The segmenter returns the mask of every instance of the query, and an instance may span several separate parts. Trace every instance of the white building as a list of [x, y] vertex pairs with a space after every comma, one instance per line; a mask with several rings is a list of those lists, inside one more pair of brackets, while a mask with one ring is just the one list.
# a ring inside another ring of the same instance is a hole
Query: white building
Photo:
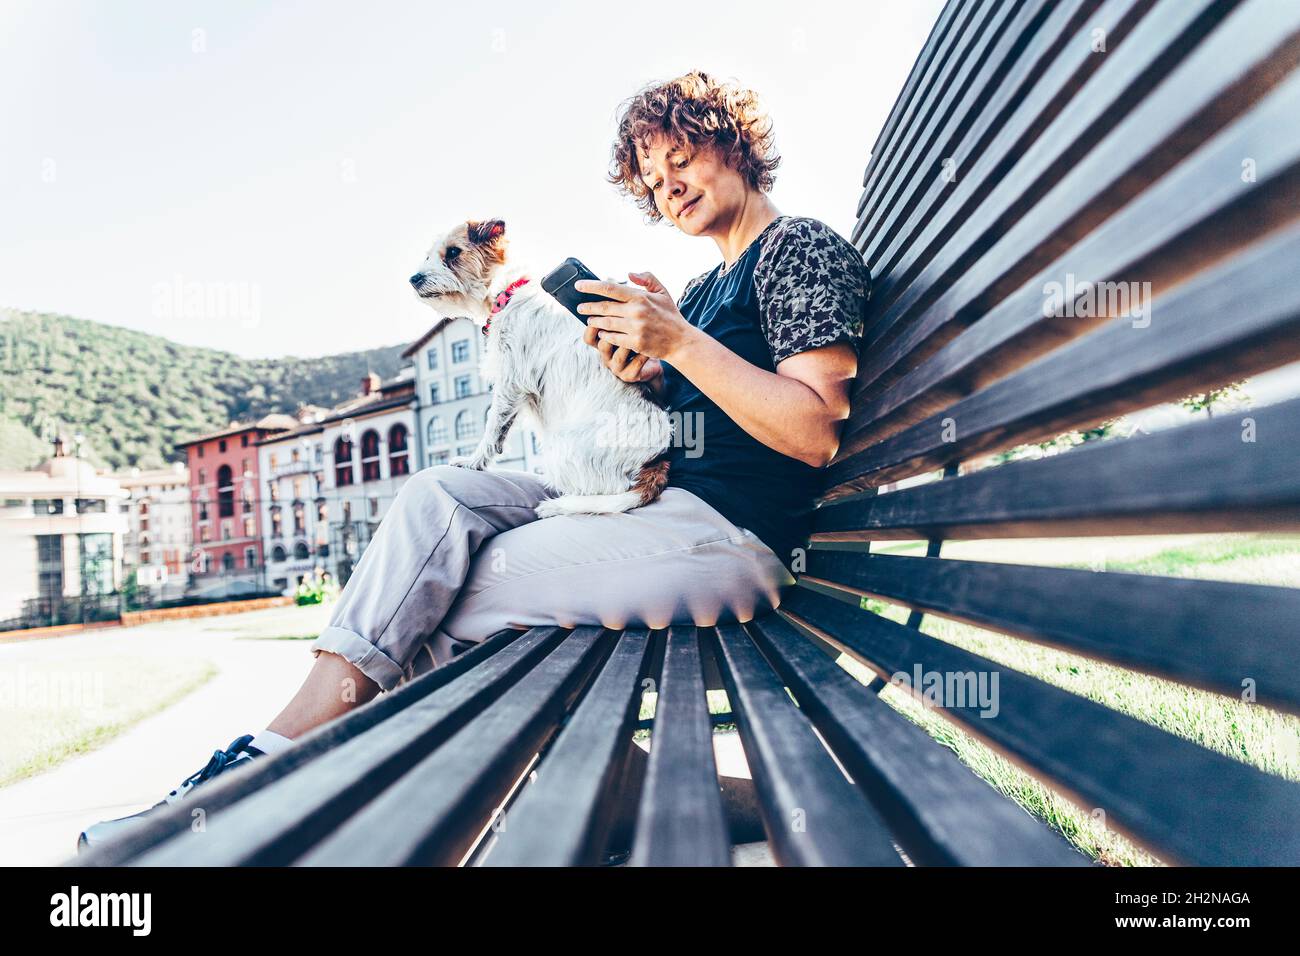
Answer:
[[[479, 373], [484, 336], [469, 318], [438, 320], [429, 331], [402, 354], [414, 362], [415, 389], [418, 397], [417, 417], [420, 451], [420, 468], [446, 463], [453, 457], [471, 454], [481, 438], [492, 394]], [[503, 455], [490, 467], [543, 473], [544, 465], [540, 436], [520, 418], [509, 434]]]
[[292, 594], [299, 583], [319, 570], [333, 572], [329, 544], [329, 508], [325, 480], [324, 420], [333, 415], [333, 410], [304, 405], [296, 415], [302, 423], [299, 427], [258, 441], [259, 472], [262, 479], [259, 504], [264, 539], [262, 548], [268, 585], [284, 594]]
[[[110, 608], [104, 598], [118, 591], [123, 582], [122, 557], [128, 521], [123, 502], [128, 494], [114, 477], [98, 474], [90, 463], [66, 452], [67, 442], [56, 436], [53, 457], [33, 471], [0, 471], [0, 619], [13, 626], [95, 620], [97, 608]], [[109, 616], [117, 617], [115, 598]]]
[[192, 512], [188, 469], [183, 463], [177, 462], [165, 468], [144, 470], [137, 467], [112, 475], [129, 494], [126, 503], [128, 528], [124, 541], [123, 558], [125, 575], [136, 574], [136, 584], [160, 601], [183, 597], [188, 582], [192, 543]]
[[328, 526], [327, 553], [332, 566], [327, 568], [340, 586], [345, 585], [361, 555], [403, 484], [419, 465], [416, 435], [416, 400], [413, 371], [408, 365], [393, 379], [384, 383], [373, 373], [363, 380], [361, 395], [334, 408], [320, 423], [323, 464], [323, 512], [317, 512], [317, 520]]

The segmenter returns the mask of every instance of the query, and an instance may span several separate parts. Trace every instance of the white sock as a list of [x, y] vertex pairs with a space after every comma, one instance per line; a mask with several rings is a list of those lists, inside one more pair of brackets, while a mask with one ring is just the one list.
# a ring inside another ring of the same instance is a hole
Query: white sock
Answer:
[[255, 735], [249, 746], [258, 749], [268, 756], [273, 756], [293, 746], [294, 741], [277, 733], [264, 729]]

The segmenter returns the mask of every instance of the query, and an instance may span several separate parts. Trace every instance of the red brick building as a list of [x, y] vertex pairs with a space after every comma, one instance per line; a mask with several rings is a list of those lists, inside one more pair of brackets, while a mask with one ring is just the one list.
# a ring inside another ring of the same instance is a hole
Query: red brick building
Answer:
[[191, 594], [206, 597], [222, 597], [267, 590], [260, 521], [257, 441], [296, 427], [301, 423], [290, 415], [271, 414], [253, 423], [236, 422], [225, 428], [176, 445], [186, 451], [189, 472], [192, 521]]

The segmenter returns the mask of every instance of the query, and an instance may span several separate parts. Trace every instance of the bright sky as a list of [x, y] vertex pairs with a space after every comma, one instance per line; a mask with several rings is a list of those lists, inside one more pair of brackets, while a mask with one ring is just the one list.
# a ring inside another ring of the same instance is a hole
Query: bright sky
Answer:
[[4, 0], [0, 22], [0, 306], [71, 314], [253, 356], [316, 355], [410, 341], [435, 318], [406, 286], [434, 235], [469, 217], [506, 219], [514, 254], [544, 270], [575, 254], [601, 275], [625, 278], [628, 271], [651, 270], [674, 292], [720, 259], [713, 240], [684, 238], [667, 225], [647, 226], [636, 208], [604, 181], [618, 104], [645, 84], [700, 67], [757, 89], [772, 114], [783, 162], [772, 197], [783, 213], [816, 216], [847, 236], [869, 150], [942, 4], [940, 0], [877, 0], [873, 2], [601, 3], [255, 2]]

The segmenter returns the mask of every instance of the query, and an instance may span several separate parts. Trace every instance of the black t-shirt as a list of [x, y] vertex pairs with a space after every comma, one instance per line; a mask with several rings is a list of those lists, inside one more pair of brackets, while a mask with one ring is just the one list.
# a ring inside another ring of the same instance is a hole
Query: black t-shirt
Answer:
[[[859, 349], [871, 279], [859, 253], [848, 241], [818, 219], [780, 216], [765, 228], [731, 267], [724, 272], [721, 265], [689, 282], [677, 305], [688, 321], [755, 366], [774, 373], [778, 363], [794, 354], [846, 340]], [[736, 525], [754, 532], [789, 568], [795, 548], [806, 543], [808, 511], [820, 487], [820, 470], [773, 450], [751, 436], [670, 364], [664, 361], [665, 403], [672, 416], [675, 430], [667, 485], [691, 491]]]

